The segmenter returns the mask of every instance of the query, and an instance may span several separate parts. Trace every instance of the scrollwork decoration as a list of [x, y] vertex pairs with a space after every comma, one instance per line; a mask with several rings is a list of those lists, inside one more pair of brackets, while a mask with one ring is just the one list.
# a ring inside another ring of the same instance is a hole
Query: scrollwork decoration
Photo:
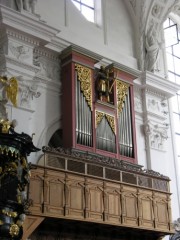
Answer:
[[115, 133], [115, 118], [113, 116], [106, 114], [102, 112], [96, 111], [96, 127], [99, 125], [103, 118], [103, 117], [107, 117], [106, 118], [113, 132]]
[[127, 94], [128, 94], [129, 84], [121, 81], [119, 80], [116, 81], [117, 89], [117, 99], [118, 109], [118, 113], [121, 113], [124, 106], [125, 99]]
[[97, 111], [96, 112], [96, 127], [99, 125], [102, 120], [104, 116], [104, 113]]
[[105, 115], [108, 122], [111, 128], [115, 135], [115, 118], [112, 116], [105, 114], [107, 115]]
[[92, 94], [91, 77], [91, 69], [88, 68], [78, 64], [75, 64], [75, 70], [77, 71], [78, 77], [79, 82], [80, 80], [81, 91], [82, 91], [85, 98], [92, 112]]

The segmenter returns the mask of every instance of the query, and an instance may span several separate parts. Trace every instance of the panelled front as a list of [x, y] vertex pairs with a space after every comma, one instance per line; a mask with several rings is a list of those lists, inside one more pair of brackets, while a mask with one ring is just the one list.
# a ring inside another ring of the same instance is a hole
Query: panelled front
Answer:
[[[31, 214], [42, 216], [85, 221], [99, 223], [104, 223], [112, 225], [132, 227], [146, 229], [161, 231], [171, 231], [171, 218], [170, 199], [170, 195], [168, 192], [164, 192], [143, 188], [139, 186], [132, 186], [132, 184], [125, 184], [116, 180], [114, 181], [103, 180], [98, 177], [85, 176], [71, 172], [66, 172], [59, 170], [45, 169], [45, 171], [38, 167], [37, 169], [33, 169], [30, 185], [30, 197], [33, 198], [33, 205], [30, 209]], [[36, 189], [34, 186], [35, 183]]]

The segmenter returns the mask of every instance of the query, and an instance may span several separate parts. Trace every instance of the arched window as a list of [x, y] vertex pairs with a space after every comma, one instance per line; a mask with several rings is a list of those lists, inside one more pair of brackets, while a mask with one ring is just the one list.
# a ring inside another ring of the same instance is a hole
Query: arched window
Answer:
[[87, 20], [91, 22], [95, 22], [95, 5], [94, 0], [71, 0], [73, 3], [84, 16]]

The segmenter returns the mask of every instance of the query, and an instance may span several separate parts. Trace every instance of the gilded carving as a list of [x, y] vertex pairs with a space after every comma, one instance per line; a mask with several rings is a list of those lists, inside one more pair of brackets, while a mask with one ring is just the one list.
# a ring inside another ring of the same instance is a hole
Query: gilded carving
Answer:
[[18, 236], [19, 232], [19, 230], [20, 230], [18, 225], [16, 224], [12, 224], [10, 228], [10, 232], [9, 232], [12, 237]]
[[129, 84], [121, 81], [119, 80], [116, 81], [117, 91], [117, 101], [118, 109], [118, 113], [121, 113], [124, 106], [125, 99], [127, 94], [128, 94]]
[[6, 94], [8, 100], [10, 100], [15, 107], [17, 106], [17, 102], [18, 88], [18, 83], [16, 78], [14, 77], [13, 77], [8, 80], [7, 77], [3, 76], [0, 76], [0, 83], [4, 86], [4, 90]]
[[99, 125], [104, 116], [104, 113], [97, 111], [96, 112], [96, 127]]
[[91, 77], [91, 69], [88, 68], [78, 64], [75, 64], [75, 68], [77, 71], [78, 76], [78, 80], [79, 80], [81, 84], [80, 83], [81, 87], [81, 91], [82, 91], [85, 98], [91, 110], [92, 110], [92, 94]]
[[115, 133], [115, 118], [112, 116], [105, 114], [107, 115], [105, 115], [111, 128], [114, 133]]
[[99, 125], [104, 116], [105, 116], [113, 132], [115, 133], [115, 118], [113, 116], [106, 114], [102, 112], [96, 111], [96, 127]]
[[8, 211], [4, 209], [3, 208], [2, 212], [4, 215], [15, 218], [18, 216], [17, 212], [9, 211]]

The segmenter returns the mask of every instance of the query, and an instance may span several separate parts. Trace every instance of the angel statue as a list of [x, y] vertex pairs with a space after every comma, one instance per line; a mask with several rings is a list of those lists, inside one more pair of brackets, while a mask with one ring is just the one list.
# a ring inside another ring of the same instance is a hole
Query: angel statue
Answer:
[[7, 100], [7, 99], [11, 101], [13, 105], [13, 106], [17, 107], [17, 101], [18, 87], [18, 83], [16, 78], [15, 77], [11, 77], [8, 81], [8, 78], [5, 76], [0, 76], [0, 89], [2, 89], [2, 96], [0, 100], [3, 101], [3, 100]]

